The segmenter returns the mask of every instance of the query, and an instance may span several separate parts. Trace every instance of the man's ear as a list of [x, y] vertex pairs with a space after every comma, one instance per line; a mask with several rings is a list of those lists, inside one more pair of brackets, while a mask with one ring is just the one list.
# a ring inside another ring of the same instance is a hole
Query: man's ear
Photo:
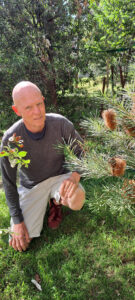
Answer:
[[21, 116], [21, 115], [18, 111], [17, 107], [14, 105], [12, 105], [12, 110], [17, 114], [15, 115]]

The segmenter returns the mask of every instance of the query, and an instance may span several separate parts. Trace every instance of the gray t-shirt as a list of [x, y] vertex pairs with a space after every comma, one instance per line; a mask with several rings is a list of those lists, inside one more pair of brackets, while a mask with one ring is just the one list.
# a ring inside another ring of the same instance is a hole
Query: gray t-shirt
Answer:
[[[45, 132], [42, 138], [38, 139], [33, 139], [28, 133], [22, 119], [18, 121], [7, 130], [4, 135], [2, 140], [1, 149], [2, 150], [4, 145], [7, 145], [8, 140], [15, 132], [17, 136], [21, 136], [24, 142], [24, 146], [23, 150], [27, 151], [27, 155], [26, 159], [30, 159], [30, 163], [28, 168], [22, 167], [19, 171], [20, 184], [27, 188], [31, 189], [31, 188], [44, 180], [54, 176], [60, 175], [68, 172], [64, 165], [65, 159], [63, 151], [59, 151], [57, 146], [60, 144], [67, 143], [71, 140], [75, 140], [74, 145], [76, 145], [75, 150], [75, 154], [80, 158], [82, 150], [77, 141], [82, 141], [82, 139], [74, 128], [73, 124], [67, 119], [61, 115], [51, 113], [46, 115], [45, 128]], [[10, 214], [12, 217], [15, 224], [23, 221], [23, 218], [19, 203], [19, 197], [17, 189], [16, 181], [17, 171], [17, 167], [12, 168], [9, 162], [7, 157], [3, 157], [1, 160], [2, 177], [8, 206], [9, 206]]]

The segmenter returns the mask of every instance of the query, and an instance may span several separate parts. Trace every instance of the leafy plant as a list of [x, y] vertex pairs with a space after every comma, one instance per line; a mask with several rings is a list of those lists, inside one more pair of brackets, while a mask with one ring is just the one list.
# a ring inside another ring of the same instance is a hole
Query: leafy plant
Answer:
[[25, 166], [27, 169], [30, 162], [30, 160], [28, 159], [24, 159], [25, 156], [26, 158], [27, 152], [25, 151], [18, 151], [20, 150], [16, 147], [23, 148], [23, 141], [20, 136], [16, 136], [16, 133], [14, 133], [12, 137], [9, 138], [8, 142], [8, 146], [4, 146], [3, 149], [4, 150], [0, 152], [0, 157], [8, 157], [11, 167], [14, 168], [17, 164], [20, 169], [23, 166]]

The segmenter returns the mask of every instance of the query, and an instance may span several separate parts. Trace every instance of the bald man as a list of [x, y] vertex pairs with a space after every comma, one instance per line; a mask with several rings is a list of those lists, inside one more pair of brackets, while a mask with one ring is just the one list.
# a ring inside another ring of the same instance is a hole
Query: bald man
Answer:
[[7, 157], [1, 158], [1, 164], [3, 183], [11, 217], [11, 230], [12, 234], [9, 243], [15, 250], [22, 251], [27, 249], [32, 238], [39, 237], [43, 226], [44, 217], [46, 210], [47, 204], [49, 201], [50, 208], [48, 220], [48, 226], [53, 229], [57, 229], [62, 220], [61, 206], [64, 205], [74, 210], [80, 210], [83, 205], [85, 197], [85, 192], [80, 183], [80, 175], [76, 172], [69, 172], [64, 165], [65, 160], [64, 153], [57, 151], [58, 144], [68, 143], [70, 138], [73, 142], [73, 148], [76, 155], [80, 158], [82, 153], [80, 145], [81, 138], [74, 128], [73, 124], [67, 119], [61, 115], [52, 113], [46, 114], [45, 109], [44, 98], [39, 88], [31, 82], [27, 81], [22, 81], [15, 86], [12, 93], [13, 101], [12, 109], [21, 119], [11, 126], [5, 133], [2, 140], [1, 150], [7, 145], [9, 138], [15, 134], [20, 137], [24, 142], [24, 149], [27, 153], [27, 159], [31, 159], [28, 168], [22, 166], [19, 171], [20, 184], [17, 188], [16, 178], [17, 174], [17, 166], [11, 167], [10, 163]]

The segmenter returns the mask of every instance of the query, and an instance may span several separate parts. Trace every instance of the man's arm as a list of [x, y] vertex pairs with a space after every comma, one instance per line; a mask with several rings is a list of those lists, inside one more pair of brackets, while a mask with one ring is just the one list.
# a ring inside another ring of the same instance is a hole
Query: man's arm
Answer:
[[23, 217], [19, 202], [19, 194], [18, 194], [16, 182], [17, 178], [17, 167], [12, 168], [10, 165], [10, 164], [7, 157], [2, 157], [1, 159], [1, 163], [2, 179], [6, 197], [7, 204], [9, 208], [10, 214], [11, 218], [12, 217], [14, 224], [17, 224], [22, 222], [23, 221]]
[[6, 200], [9, 208], [10, 214], [13, 220], [14, 224], [13, 229], [13, 233], [11, 233], [12, 237], [9, 243], [15, 250], [20, 250], [18, 251], [26, 250], [30, 241], [28, 232], [23, 220], [23, 216], [21, 210], [19, 202], [19, 197], [17, 189], [16, 180], [17, 167], [11, 168], [11, 167], [7, 158], [3, 157], [1, 160], [1, 162], [2, 178], [6, 196]]

